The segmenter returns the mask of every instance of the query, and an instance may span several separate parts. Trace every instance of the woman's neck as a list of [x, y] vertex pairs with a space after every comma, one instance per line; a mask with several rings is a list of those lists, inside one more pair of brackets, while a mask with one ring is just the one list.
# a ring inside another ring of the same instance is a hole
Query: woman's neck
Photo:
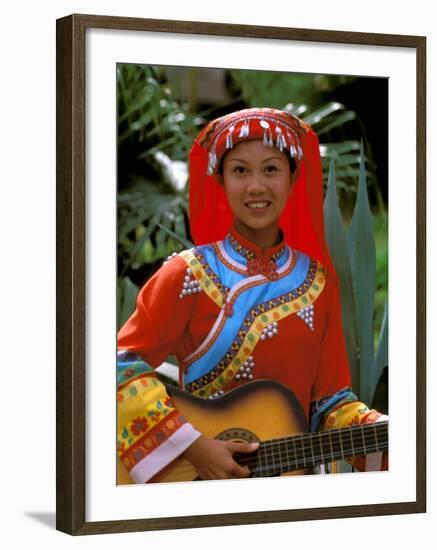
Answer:
[[235, 220], [234, 223], [235, 229], [244, 237], [264, 251], [277, 245], [282, 241], [281, 233], [278, 225], [260, 229], [253, 229], [243, 224], [239, 220]]

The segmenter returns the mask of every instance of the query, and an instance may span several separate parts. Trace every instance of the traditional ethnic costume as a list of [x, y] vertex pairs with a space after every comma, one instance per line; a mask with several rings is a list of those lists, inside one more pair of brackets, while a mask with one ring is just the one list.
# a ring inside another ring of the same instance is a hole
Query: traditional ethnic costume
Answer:
[[[181, 388], [202, 398], [214, 398], [253, 380], [272, 379], [290, 388], [298, 399], [313, 431], [321, 429], [375, 421], [380, 415], [359, 402], [351, 390], [348, 361], [342, 328], [338, 283], [324, 238], [322, 172], [317, 136], [309, 126], [290, 113], [269, 109], [246, 109], [212, 121], [198, 136], [190, 153], [190, 228], [197, 247], [172, 255], [140, 291], [135, 311], [119, 332], [118, 399], [118, 450], [121, 460], [135, 482], [140, 483], [148, 481], [189, 447], [201, 435], [172, 404], [164, 386], [153, 372], [171, 353], [178, 358]], [[247, 139], [262, 139], [264, 144], [290, 153], [298, 172], [293, 191], [280, 220], [282, 241], [274, 247], [263, 250], [240, 234], [232, 224], [232, 216], [224, 192], [215, 177], [224, 154], [236, 144]]]

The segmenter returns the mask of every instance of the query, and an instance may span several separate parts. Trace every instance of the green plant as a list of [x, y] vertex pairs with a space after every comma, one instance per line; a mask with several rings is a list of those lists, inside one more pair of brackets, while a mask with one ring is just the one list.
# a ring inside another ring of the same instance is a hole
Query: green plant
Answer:
[[117, 160], [118, 188], [118, 327], [123, 323], [132, 304], [133, 289], [137, 288], [150, 276], [162, 259], [175, 250], [182, 250], [182, 245], [170, 235], [169, 231], [183, 239], [187, 236], [187, 169], [186, 160], [193, 138], [202, 119], [191, 114], [186, 104], [177, 100], [171, 86], [162, 76], [158, 68], [145, 65], [119, 64], [117, 68], [118, 134], [118, 156]]
[[328, 245], [339, 277], [342, 302], [343, 323], [351, 370], [353, 388], [364, 402], [371, 403], [384, 368], [388, 366], [388, 321], [387, 310], [385, 306], [376, 353], [374, 343], [374, 308], [376, 285], [376, 258], [375, 239], [372, 224], [372, 217], [368, 201], [366, 175], [361, 145], [358, 192], [351, 223], [347, 234], [343, 225], [337, 199], [336, 178], [334, 161], [331, 160], [327, 195], [325, 202], [325, 228]]

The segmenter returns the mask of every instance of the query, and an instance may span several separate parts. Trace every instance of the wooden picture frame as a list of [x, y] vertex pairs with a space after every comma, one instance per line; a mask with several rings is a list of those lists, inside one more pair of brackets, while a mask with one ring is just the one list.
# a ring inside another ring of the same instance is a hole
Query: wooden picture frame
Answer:
[[[426, 508], [426, 374], [425, 370], [426, 352], [426, 272], [425, 268], [426, 222], [426, 37], [273, 27], [83, 15], [72, 15], [57, 20], [57, 316], [57, 529], [73, 535], [280, 522], [425, 512]], [[86, 157], [85, 128], [87, 115], [85, 101], [86, 71], [86, 33], [88, 29], [109, 29], [127, 31], [182, 34], [338, 44], [403, 48], [415, 50], [416, 62], [416, 218], [416, 278], [416, 433], [416, 499], [403, 502], [213, 514], [96, 521], [86, 521], [86, 469], [85, 464], [87, 411], [86, 406], [86, 252]]]

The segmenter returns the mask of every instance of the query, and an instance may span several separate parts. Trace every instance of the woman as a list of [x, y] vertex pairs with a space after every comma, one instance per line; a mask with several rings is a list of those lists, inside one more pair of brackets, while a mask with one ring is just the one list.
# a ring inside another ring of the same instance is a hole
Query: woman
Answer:
[[214, 398], [254, 380], [272, 379], [290, 388], [296, 396], [313, 431], [375, 421], [382, 415], [360, 403], [350, 389], [350, 374], [341, 323], [338, 283], [324, 238], [322, 172], [317, 136], [307, 124], [290, 113], [266, 108], [237, 111], [209, 123], [196, 139], [190, 154], [190, 227], [197, 248], [176, 254], [149, 280], [139, 293], [136, 310], [119, 332], [119, 456], [135, 483], [151, 481], [163, 468], [182, 455], [190, 461], [202, 479], [219, 479], [248, 476], [250, 472], [234, 460], [233, 453], [253, 452], [257, 445], [208, 438], [187, 422], [171, 402], [165, 389], [146, 365], [157, 367], [171, 354], [177, 355], [180, 369], [180, 386], [191, 394], [206, 398]]

